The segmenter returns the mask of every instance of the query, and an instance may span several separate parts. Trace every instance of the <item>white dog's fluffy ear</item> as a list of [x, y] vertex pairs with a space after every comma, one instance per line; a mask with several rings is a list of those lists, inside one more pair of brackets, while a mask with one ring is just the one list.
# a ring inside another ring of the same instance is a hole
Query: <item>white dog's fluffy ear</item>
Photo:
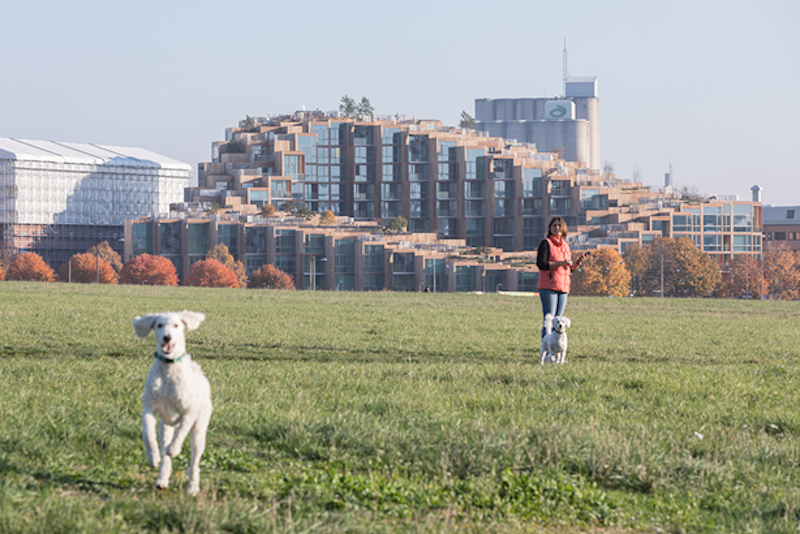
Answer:
[[147, 336], [154, 325], [159, 314], [148, 314], [144, 316], [137, 316], [133, 321], [133, 326], [136, 334], [139, 338], [143, 338]]
[[179, 315], [182, 321], [186, 326], [187, 330], [193, 330], [199, 327], [202, 322], [204, 321], [205, 317], [204, 313], [194, 312], [185, 310], [181, 312], [180, 311]]
[[566, 327], [571, 327], [571, 321], [569, 318], [565, 317], [563, 317], [564, 322]]

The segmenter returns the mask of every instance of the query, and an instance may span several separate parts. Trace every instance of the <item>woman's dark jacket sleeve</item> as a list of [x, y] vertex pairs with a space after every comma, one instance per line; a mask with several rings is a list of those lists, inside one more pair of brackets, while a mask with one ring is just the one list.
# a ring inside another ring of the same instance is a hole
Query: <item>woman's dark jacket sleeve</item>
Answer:
[[549, 261], [548, 263], [549, 253], [549, 243], [547, 239], [543, 239], [540, 243], [537, 252], [537, 257], [536, 261], [537, 267], [540, 271], [545, 271], [550, 270]]

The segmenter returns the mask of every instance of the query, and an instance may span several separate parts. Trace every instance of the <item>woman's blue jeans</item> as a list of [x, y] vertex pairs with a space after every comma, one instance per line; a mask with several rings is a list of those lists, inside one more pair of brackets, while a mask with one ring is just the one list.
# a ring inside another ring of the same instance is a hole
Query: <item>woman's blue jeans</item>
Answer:
[[[543, 317], [550, 313], [554, 316], [563, 316], [567, 302], [568, 294], [551, 290], [540, 290], [540, 295], [542, 306]], [[542, 327], [541, 333], [542, 339], [546, 333], [544, 327]]]

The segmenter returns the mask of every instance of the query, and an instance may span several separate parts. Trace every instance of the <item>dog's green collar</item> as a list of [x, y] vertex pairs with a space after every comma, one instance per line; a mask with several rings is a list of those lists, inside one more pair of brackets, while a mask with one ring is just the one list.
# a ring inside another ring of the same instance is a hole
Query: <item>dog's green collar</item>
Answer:
[[180, 357], [173, 359], [169, 359], [159, 355], [157, 351], [155, 354], [155, 358], [160, 361], [169, 364], [176, 363], [182, 360], [186, 355], [186, 353], [185, 353]]

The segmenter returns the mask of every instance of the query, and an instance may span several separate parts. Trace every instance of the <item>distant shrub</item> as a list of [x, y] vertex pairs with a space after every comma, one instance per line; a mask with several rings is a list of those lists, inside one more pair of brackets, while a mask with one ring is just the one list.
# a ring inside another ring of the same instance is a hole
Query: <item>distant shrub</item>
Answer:
[[23, 253], [16, 256], [9, 267], [5, 275], [6, 280], [13, 281], [32, 281], [51, 282], [56, 280], [57, 276], [53, 269], [36, 253]]
[[239, 281], [235, 272], [217, 260], [213, 259], [197, 261], [191, 268], [185, 284], [189, 286], [224, 288], [239, 288]]
[[117, 284], [117, 275], [114, 268], [102, 259], [98, 259], [94, 254], [84, 253], [74, 255], [69, 261], [62, 264], [59, 270], [60, 279], [65, 282], [84, 283], [97, 283], [99, 274], [99, 283], [104, 284]]
[[99, 244], [90, 248], [87, 252], [88, 254], [95, 255], [98, 250], [99, 252], [99, 257], [111, 266], [116, 273], [119, 273], [123, 263], [119, 254], [113, 250], [107, 241], [104, 241]]
[[206, 259], [213, 259], [218, 261], [231, 270], [236, 274], [240, 288], [246, 287], [247, 281], [246, 268], [242, 262], [235, 260], [234, 256], [229, 251], [228, 247], [224, 244], [220, 243], [208, 251], [206, 255]]
[[270, 264], [266, 264], [251, 274], [249, 278], [248, 288], [255, 289], [283, 289], [294, 290], [295, 286], [291, 276]]
[[119, 282], [122, 284], [178, 286], [178, 276], [174, 265], [170, 260], [165, 257], [147, 254], [141, 254], [129, 260], [123, 265], [119, 275]]

